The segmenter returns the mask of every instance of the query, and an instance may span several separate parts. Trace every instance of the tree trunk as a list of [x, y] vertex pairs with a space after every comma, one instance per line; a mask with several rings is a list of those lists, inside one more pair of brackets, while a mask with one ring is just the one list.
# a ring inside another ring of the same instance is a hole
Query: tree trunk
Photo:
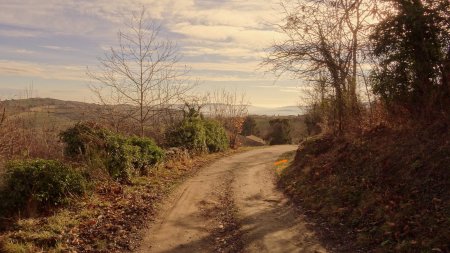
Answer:
[[336, 90], [336, 97], [338, 122], [338, 135], [340, 135], [343, 131], [344, 112], [344, 104], [342, 91], [340, 87], [337, 87]]
[[441, 95], [441, 107], [448, 112], [448, 108], [450, 107], [450, 45], [447, 52], [446, 58], [444, 61], [442, 72], [442, 80], [443, 84], [442, 87], [442, 91], [440, 91]]

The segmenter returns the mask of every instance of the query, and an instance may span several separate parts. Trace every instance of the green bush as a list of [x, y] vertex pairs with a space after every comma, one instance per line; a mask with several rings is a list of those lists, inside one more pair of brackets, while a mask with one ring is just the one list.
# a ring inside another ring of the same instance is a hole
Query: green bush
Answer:
[[147, 173], [148, 168], [160, 162], [164, 157], [164, 151], [156, 145], [151, 139], [143, 137], [136, 137], [127, 138], [112, 136], [107, 140], [106, 166], [110, 175], [115, 179], [123, 181], [127, 181], [135, 174], [143, 175]]
[[218, 152], [225, 151], [229, 146], [229, 142], [225, 129], [218, 122], [211, 120], [205, 120], [204, 123], [205, 128], [206, 132], [206, 144], [209, 151], [210, 152]]
[[146, 173], [147, 168], [159, 162], [164, 158], [164, 154], [163, 150], [156, 145], [154, 141], [148, 138], [144, 137], [140, 138], [141, 137], [133, 137], [129, 139], [132, 146], [140, 148], [137, 154], [138, 159], [133, 162], [135, 168], [139, 169], [142, 173]]
[[64, 151], [65, 155], [70, 157], [75, 158], [81, 155], [86, 155], [93, 149], [94, 152], [99, 149], [103, 149], [106, 145], [106, 141], [107, 137], [112, 135], [111, 132], [101, 127], [97, 124], [89, 122], [79, 122], [72, 127], [60, 133], [60, 137], [62, 141], [66, 144]]
[[164, 152], [149, 138], [133, 137], [126, 137], [119, 134], [115, 134], [94, 124], [88, 123], [78, 123], [73, 127], [61, 133], [61, 139], [66, 145], [64, 153], [70, 157], [75, 158], [81, 155], [88, 161], [99, 161], [104, 166], [112, 178], [124, 182], [128, 182], [131, 176], [138, 174], [145, 174], [148, 168], [156, 164], [162, 160], [164, 156]]
[[85, 192], [86, 186], [86, 181], [80, 173], [70, 167], [63, 164], [57, 161], [47, 160], [34, 160], [30, 161], [17, 161], [11, 162], [6, 165], [6, 171], [3, 182], [3, 186], [0, 190], [0, 214], [3, 215], [23, 210], [34, 204], [37, 205], [39, 213], [47, 208], [61, 205], [67, 203], [69, 197], [75, 195], [81, 195]]
[[166, 136], [168, 143], [171, 147], [182, 147], [195, 152], [203, 152], [207, 151], [212, 152], [218, 152], [226, 150], [229, 146], [228, 138], [224, 127], [214, 120], [203, 119], [202, 117], [186, 117], [175, 129], [167, 133]]
[[124, 182], [128, 182], [132, 175], [135, 174], [133, 162], [138, 153], [138, 148], [128, 144], [127, 139], [120, 136], [108, 136], [106, 142], [107, 144], [104, 150], [101, 151], [98, 153], [103, 154], [103, 151], [107, 152], [103, 155], [100, 155], [100, 158], [103, 162], [109, 174], [113, 179]]
[[189, 150], [199, 152], [203, 152], [207, 150], [206, 139], [206, 131], [203, 120], [199, 118], [186, 118], [173, 130], [169, 132], [166, 136], [168, 142], [170, 146], [175, 147], [183, 147]]

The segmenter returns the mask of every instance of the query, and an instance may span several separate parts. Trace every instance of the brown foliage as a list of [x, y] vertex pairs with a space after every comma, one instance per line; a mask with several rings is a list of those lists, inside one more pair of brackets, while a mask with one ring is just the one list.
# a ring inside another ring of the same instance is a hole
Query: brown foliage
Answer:
[[248, 108], [249, 104], [244, 93], [240, 95], [236, 92], [229, 92], [225, 90], [218, 90], [208, 96], [210, 111], [211, 116], [222, 124], [228, 132], [229, 136], [230, 146], [233, 148], [238, 148], [240, 145], [238, 138], [239, 135], [242, 131], [242, 129], [245, 118], [248, 114]]
[[[0, 159], [38, 158], [53, 159], [58, 158], [62, 158], [62, 146], [59, 140], [59, 130], [54, 127], [51, 122], [45, 122], [45, 119], [39, 118], [36, 115], [31, 117], [25, 117], [17, 116], [11, 117], [4, 121], [0, 129]], [[37, 121], [42, 121], [44, 119], [44, 123], [41, 124]]]
[[287, 170], [282, 179], [282, 184], [290, 195], [305, 209], [309, 217], [319, 221], [326, 230], [324, 239], [338, 243], [341, 252], [427, 252], [431, 251], [444, 252], [450, 251], [448, 214], [450, 199], [450, 176], [448, 168], [450, 154], [448, 122], [439, 121], [427, 126], [420, 126], [389, 121], [383, 111], [378, 123], [371, 127], [367, 127], [361, 135], [336, 137], [328, 135], [304, 142], [296, 157], [295, 166]]

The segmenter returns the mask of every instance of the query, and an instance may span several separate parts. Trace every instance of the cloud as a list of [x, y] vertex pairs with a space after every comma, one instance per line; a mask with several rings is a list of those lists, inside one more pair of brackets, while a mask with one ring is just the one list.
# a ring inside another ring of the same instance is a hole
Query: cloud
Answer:
[[36, 37], [42, 34], [42, 33], [37, 31], [23, 30], [0, 30], [0, 35], [1, 37], [20, 38], [29, 38]]
[[27, 55], [33, 54], [37, 53], [31, 50], [23, 49], [16, 49], [15, 48], [14, 53], [18, 54], [22, 54]]
[[254, 61], [260, 59], [258, 56], [256, 51], [251, 49], [245, 48], [239, 48], [235, 47], [229, 48], [217, 46], [215, 47], [188, 46], [187, 46], [182, 50], [184, 56], [206, 56], [211, 57], [218, 56], [216, 57], [224, 56], [227, 58], [240, 61], [244, 60], [245, 61]]
[[70, 47], [64, 47], [53, 45], [45, 45], [43, 46], [39, 46], [42, 48], [58, 51], [77, 51], [77, 49]]
[[182, 62], [180, 63], [189, 66], [194, 70], [199, 71], [197, 70], [216, 71], [239, 71], [249, 73], [255, 72], [259, 62], [255, 61], [243, 62], [240, 63], [231, 61], [219, 61], [215, 62]]
[[260, 30], [234, 26], [220, 25], [197, 25], [185, 22], [184, 23], [180, 23], [170, 26], [171, 31], [182, 34], [191, 39], [205, 40], [215, 42], [222, 42], [229, 43], [229, 46], [234, 46], [241, 49], [257, 49], [261, 50], [269, 46], [274, 39], [280, 36], [277, 32], [268, 30]]
[[88, 80], [85, 74], [85, 67], [81, 66], [77, 66], [63, 65], [65, 66], [46, 64], [39, 64], [28, 62], [21, 62], [4, 60], [0, 60], [0, 75], [9, 76], [36, 77], [45, 79], [66, 80], [86, 81]]
[[[117, 31], [127, 29], [123, 24], [131, 19], [130, 13], [139, 11], [142, 6], [147, 6], [147, 16], [162, 25], [161, 35], [178, 43], [184, 64], [192, 68], [191, 76], [207, 83], [251, 83], [256, 90], [257, 83], [271, 83], [278, 78], [259, 69], [265, 48], [282, 37], [271, 24], [281, 20], [277, 8], [278, 0], [134, 0], [48, 0], [44, 1], [26, 0], [2, 0], [2, 14], [0, 18], [0, 51], [4, 57], [0, 59], [0, 81], [5, 80], [2, 76], [22, 78], [35, 77], [51, 80], [64, 80], [86, 82], [85, 65], [94, 66], [96, 57], [102, 57], [104, 51], [117, 44]], [[277, 89], [278, 93], [296, 93], [298, 89], [285, 87]]]

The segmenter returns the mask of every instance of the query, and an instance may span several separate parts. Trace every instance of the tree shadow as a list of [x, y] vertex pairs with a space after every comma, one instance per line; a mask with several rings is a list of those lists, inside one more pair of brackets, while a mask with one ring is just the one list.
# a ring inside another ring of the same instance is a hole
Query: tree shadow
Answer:
[[[314, 233], [309, 225], [305, 225], [305, 232], [298, 237], [292, 238], [277, 238], [272, 244], [273, 248], [268, 248], [264, 245], [257, 243], [265, 237], [275, 234], [280, 234], [291, 229], [295, 229], [299, 218], [295, 211], [291, 206], [283, 207], [279, 205], [286, 205], [286, 203], [272, 202], [279, 208], [272, 208], [246, 216], [240, 217], [238, 221], [242, 238], [246, 245], [253, 244], [257, 244], [261, 252], [322, 252], [317, 250], [317, 241], [313, 240]], [[172, 249], [160, 252], [167, 253], [216, 252], [212, 250], [217, 240], [212, 234], [199, 239], [182, 245], [177, 246]], [[193, 226], [188, 222], [183, 222], [183, 220], [195, 219], [193, 214], [187, 216], [182, 220], [176, 222], [176, 226], [183, 227], [187, 230], [204, 230], [205, 227], [198, 225]], [[297, 246], [295, 251], [282, 251], [288, 244]], [[260, 199], [264, 201], [260, 196], [251, 196], [250, 199]], [[267, 219], [267, 223], [261, 220]], [[227, 252], [235, 252], [233, 251], [224, 251]], [[278, 222], [273, 222], [274, 219]]]

